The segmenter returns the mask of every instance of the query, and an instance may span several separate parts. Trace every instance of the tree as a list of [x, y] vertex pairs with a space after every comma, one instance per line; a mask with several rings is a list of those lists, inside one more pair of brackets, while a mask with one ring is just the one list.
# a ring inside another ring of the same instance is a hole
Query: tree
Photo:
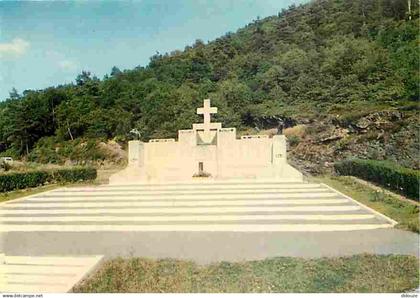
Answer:
[[88, 71], [82, 71], [72, 84], [48, 88], [39, 91], [25, 90], [20, 94], [13, 88], [7, 101], [0, 102], [0, 152], [11, 149], [25, 155], [35, 146], [48, 146], [52, 150], [52, 142], [80, 141], [80, 139], [111, 138], [125, 135], [133, 128], [139, 129], [145, 140], [152, 137], [176, 137], [177, 130], [186, 128], [199, 119], [194, 112], [204, 98], [211, 98], [213, 105], [220, 107], [215, 119], [226, 125], [246, 129], [265, 123], [275, 123], [265, 120], [287, 115], [293, 118], [316, 122], [336, 116], [335, 112], [352, 109], [350, 113], [375, 109], [401, 108], [411, 104], [406, 100], [418, 100], [418, 84], [420, 53], [418, 49], [418, 1], [405, 0], [368, 0], [340, 1], [312, 1], [302, 6], [293, 6], [276, 16], [257, 20], [233, 33], [228, 33], [210, 42], [197, 41], [183, 51], [177, 50], [165, 54], [155, 53], [147, 66], [121, 71], [116, 65], [101, 81]]
[[113, 66], [110, 74], [112, 77], [116, 76], [122, 73], [120, 69], [118, 67], [114, 66]]
[[91, 75], [92, 74], [88, 71], [82, 71], [76, 78], [76, 84], [79, 86], [83, 86], [87, 83], [92, 80]]
[[20, 98], [20, 96], [16, 88], [12, 88], [12, 89], [9, 93], [9, 98], [12, 100], [16, 100]]

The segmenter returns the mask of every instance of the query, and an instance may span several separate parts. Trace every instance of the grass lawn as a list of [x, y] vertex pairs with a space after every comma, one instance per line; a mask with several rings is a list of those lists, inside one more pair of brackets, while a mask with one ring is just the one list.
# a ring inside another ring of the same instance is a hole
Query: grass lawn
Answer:
[[322, 177], [315, 177], [311, 178], [312, 181], [326, 184], [381, 213], [395, 220], [400, 223], [395, 227], [419, 233], [419, 206], [414, 202], [412, 202], [401, 200], [383, 191], [378, 191], [360, 183], [354, 180], [350, 177], [342, 176], [337, 177], [331, 176], [326, 176]]
[[33, 188], [29, 188], [25, 189], [12, 191], [4, 193], [0, 193], [0, 203], [3, 202], [28, 196], [44, 192], [63, 187], [75, 187], [88, 186], [97, 185], [99, 184], [96, 179], [95, 181], [87, 181], [71, 183], [57, 184], [46, 185]]
[[274, 258], [258, 261], [237, 262], [237, 263], [222, 262], [204, 266], [200, 266], [192, 262], [166, 259], [160, 260], [153, 260], [141, 258], [117, 259], [106, 261], [98, 271], [73, 289], [74, 292], [118, 292], [122, 293], [131, 292], [151, 293], [196, 292], [399, 292], [408, 291], [417, 288], [419, 283], [419, 276], [418, 259], [412, 256], [397, 256], [357, 255], [350, 257], [309, 259], [285, 257]]
[[12, 191], [4, 193], [0, 193], [0, 203], [3, 202], [28, 196], [44, 192], [63, 187], [75, 187], [88, 186], [97, 185], [100, 183], [96, 180], [94, 181], [88, 181], [72, 183], [59, 184], [55, 184], [40, 186], [34, 188], [30, 188], [19, 190]]
[[58, 185], [54, 184], [55, 185], [41, 186], [39, 187], [26, 189], [18, 190], [13, 191], [4, 193], [0, 193], [0, 202], [3, 202], [23, 197], [28, 196], [47, 191], [60, 187], [62, 187], [62, 185]]

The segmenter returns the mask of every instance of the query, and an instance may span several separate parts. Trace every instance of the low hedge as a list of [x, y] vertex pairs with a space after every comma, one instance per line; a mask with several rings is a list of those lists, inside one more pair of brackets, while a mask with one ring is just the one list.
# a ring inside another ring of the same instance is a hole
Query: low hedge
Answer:
[[355, 176], [378, 184], [386, 188], [397, 191], [409, 197], [419, 201], [419, 189], [420, 171], [406, 168], [390, 162], [373, 160], [350, 159], [334, 163], [335, 172], [340, 175]]
[[17, 189], [21, 189], [34, 187], [45, 184], [49, 178], [49, 174], [44, 171], [31, 171], [33, 172], [21, 173], [12, 173], [0, 175], [0, 192], [5, 192]]
[[51, 174], [52, 180], [59, 183], [68, 182], [76, 182], [81, 181], [92, 180], [96, 179], [97, 175], [97, 173], [96, 169], [92, 168], [79, 168], [77, 169], [64, 169], [53, 171]]
[[64, 169], [48, 171], [37, 171], [9, 173], [0, 175], [0, 192], [6, 192], [14, 190], [35, 187], [43, 185], [47, 183], [57, 183], [74, 182], [92, 180], [96, 179], [97, 173], [96, 169], [92, 168], [74, 168], [72, 169]]

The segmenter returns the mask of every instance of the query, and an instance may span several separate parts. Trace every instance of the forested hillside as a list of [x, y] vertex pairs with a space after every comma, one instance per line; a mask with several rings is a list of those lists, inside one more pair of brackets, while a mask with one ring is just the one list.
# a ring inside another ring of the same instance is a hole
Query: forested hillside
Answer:
[[204, 98], [210, 98], [220, 113], [214, 117], [226, 127], [233, 126], [244, 132], [255, 133], [278, 126], [279, 121], [284, 121], [288, 127], [291, 155], [297, 165], [310, 171], [316, 171], [336, 160], [350, 156], [394, 160], [406, 166], [418, 168], [417, 157], [419, 135], [418, 108], [418, 68], [419, 64], [418, 37], [418, 2], [403, 0], [322, 0], [281, 11], [278, 15], [255, 21], [234, 33], [229, 33], [207, 44], [199, 40], [182, 50], [153, 56], [147, 66], [121, 71], [116, 67], [101, 80], [86, 71], [80, 74], [73, 84], [53, 87], [42, 90], [28, 90], [20, 94], [12, 92], [9, 99], [0, 103], [0, 154], [24, 157], [33, 161], [62, 163], [67, 160], [104, 159], [107, 154], [100, 150], [99, 142], [111, 139], [123, 143], [130, 138], [129, 130], [136, 127], [141, 133], [142, 139], [176, 137], [177, 130], [190, 128], [192, 122], [199, 120], [194, 109], [201, 105]]

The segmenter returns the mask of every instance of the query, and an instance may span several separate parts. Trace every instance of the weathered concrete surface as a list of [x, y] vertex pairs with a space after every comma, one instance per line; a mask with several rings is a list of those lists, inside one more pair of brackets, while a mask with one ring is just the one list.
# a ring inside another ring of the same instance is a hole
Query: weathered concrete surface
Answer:
[[7, 202], [0, 205], [0, 232], [156, 232], [192, 232], [196, 231], [209, 232], [296, 232], [347, 231], [393, 227], [396, 222], [322, 184], [290, 183], [279, 181], [254, 181], [243, 180], [239, 181], [204, 183], [111, 186], [107, 185], [95, 187], [65, 188], [55, 190], [15, 201]]
[[381, 254], [401, 254], [419, 256], [419, 235], [414, 233], [395, 229], [377, 229], [365, 231], [333, 232], [284, 232], [262, 233], [214, 232], [75, 232], [34, 232], [30, 233], [12, 232], [6, 236], [6, 245], [5, 250], [7, 255], [50, 255], [54, 254], [71, 255], [103, 255], [107, 257], [124, 256], [137, 256], [155, 258], [173, 258], [193, 260], [201, 264], [219, 261], [230, 261], [253, 260], [281, 256], [304, 257], [308, 258], [342, 256], [364, 253]]
[[406, 254], [418, 256], [419, 235], [392, 228], [395, 222], [324, 185], [303, 183], [237, 181], [233, 182], [194, 184], [170, 184], [114, 186], [106, 185], [94, 187], [62, 188], [6, 203], [0, 205], [0, 229], [5, 237], [4, 248], [6, 255], [48, 256], [53, 255], [75, 255], [138, 256], [156, 258], [170, 258], [191, 259], [203, 264], [223, 260], [229, 261], [252, 260], [280, 256], [309, 257], [338, 256], [364, 253], [387, 254]]
[[0, 292], [13, 293], [64, 293], [70, 291], [74, 285], [85, 277], [100, 263], [102, 256], [78, 256], [74, 257], [52, 256], [37, 257], [29, 256], [14, 256], [6, 256], [6, 263], [0, 266], [6, 274], [3, 277], [3, 282], [0, 286]]

